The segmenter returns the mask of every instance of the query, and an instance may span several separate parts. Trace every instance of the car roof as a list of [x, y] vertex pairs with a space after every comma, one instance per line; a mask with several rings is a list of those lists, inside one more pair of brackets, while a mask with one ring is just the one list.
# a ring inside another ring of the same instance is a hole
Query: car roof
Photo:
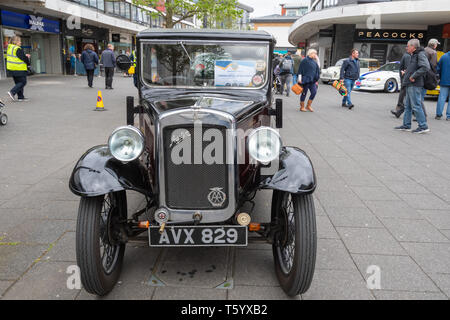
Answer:
[[229, 30], [219, 29], [172, 29], [152, 28], [140, 32], [137, 36], [138, 39], [169, 39], [173, 38], [196, 39], [204, 39], [237, 40], [264, 41], [268, 41], [275, 42], [274, 36], [264, 31]]

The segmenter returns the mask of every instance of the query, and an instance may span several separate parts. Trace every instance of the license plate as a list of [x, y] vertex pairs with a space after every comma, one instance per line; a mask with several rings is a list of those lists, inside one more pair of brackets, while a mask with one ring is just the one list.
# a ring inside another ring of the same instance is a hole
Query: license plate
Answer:
[[175, 247], [210, 246], [247, 246], [247, 227], [239, 226], [166, 226], [162, 235], [161, 233], [160, 235], [158, 226], [149, 227], [149, 245], [153, 247]]
[[358, 81], [354, 84], [356, 84], [356, 86], [361, 86], [361, 82]]

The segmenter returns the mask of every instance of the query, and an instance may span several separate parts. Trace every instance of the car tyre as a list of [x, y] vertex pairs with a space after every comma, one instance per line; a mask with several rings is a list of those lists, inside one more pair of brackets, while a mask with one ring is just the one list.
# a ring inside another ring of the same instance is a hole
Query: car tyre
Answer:
[[306, 195], [296, 194], [280, 191], [274, 191], [272, 202], [272, 223], [281, 227], [274, 235], [274, 239], [272, 247], [273, 251], [276, 275], [282, 288], [288, 296], [294, 296], [305, 293], [309, 288], [313, 278], [315, 267], [317, 244], [317, 237], [315, 211], [313, 197], [311, 194]]
[[126, 195], [125, 191], [121, 191], [95, 197], [82, 197], [80, 201], [76, 232], [76, 251], [77, 263], [80, 269], [82, 285], [87, 292], [100, 296], [104, 296], [112, 290], [117, 281], [121, 271], [125, 248], [125, 244], [117, 239], [117, 230], [112, 226], [117, 226], [118, 219], [126, 219], [127, 215], [127, 208]]
[[8, 119], [7, 115], [3, 113], [4, 114], [0, 114], [0, 124], [2, 125], [6, 125], [8, 121]]
[[385, 84], [384, 91], [387, 93], [394, 93], [398, 91], [398, 84], [396, 80], [393, 78], [391, 78], [387, 80]]

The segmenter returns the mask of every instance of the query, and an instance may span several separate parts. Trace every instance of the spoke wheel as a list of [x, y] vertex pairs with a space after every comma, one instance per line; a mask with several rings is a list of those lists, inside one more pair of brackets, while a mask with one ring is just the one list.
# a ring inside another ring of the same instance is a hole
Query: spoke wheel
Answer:
[[102, 296], [111, 291], [118, 279], [122, 265], [125, 247], [125, 243], [120, 241], [119, 220], [127, 219], [127, 209], [125, 191], [120, 191], [102, 196], [86, 198], [86, 197], [81, 198], [78, 216], [76, 238], [76, 245], [77, 263], [80, 268], [83, 287], [90, 293]]
[[278, 232], [274, 234], [273, 251], [276, 274], [282, 288], [289, 296], [293, 296], [304, 293], [309, 289], [313, 277], [315, 265], [317, 241], [316, 236], [316, 230], [315, 213], [312, 195], [300, 195], [279, 191], [274, 191], [272, 203], [272, 222], [278, 226]]

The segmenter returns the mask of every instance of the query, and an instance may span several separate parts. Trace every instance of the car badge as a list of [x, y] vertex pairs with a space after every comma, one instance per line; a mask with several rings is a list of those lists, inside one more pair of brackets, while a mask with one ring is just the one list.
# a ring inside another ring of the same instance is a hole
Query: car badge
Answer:
[[221, 207], [224, 203], [226, 199], [226, 194], [221, 190], [224, 188], [217, 187], [213, 187], [215, 188], [211, 188], [209, 193], [208, 196], [208, 200], [214, 208], [215, 207]]
[[178, 135], [174, 134], [172, 134], [171, 138], [171, 142], [169, 146], [169, 148], [171, 148], [175, 146], [184, 141], [187, 137], [191, 137], [191, 135], [189, 131], [185, 130], [186, 131], [183, 131], [179, 134]]

